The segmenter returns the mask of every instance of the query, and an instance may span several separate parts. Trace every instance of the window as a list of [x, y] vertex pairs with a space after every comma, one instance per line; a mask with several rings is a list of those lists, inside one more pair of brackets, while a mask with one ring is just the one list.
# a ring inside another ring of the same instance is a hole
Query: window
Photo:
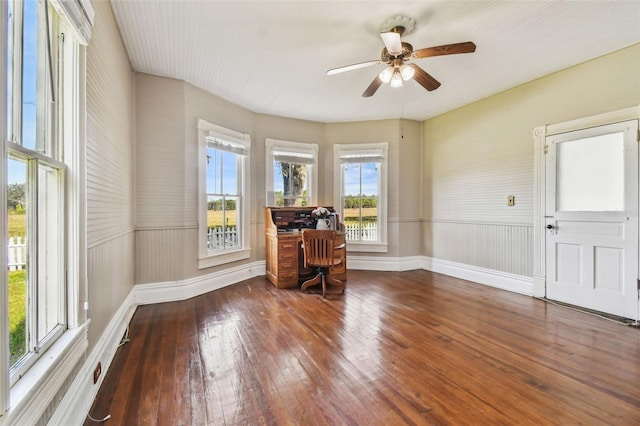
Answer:
[[250, 144], [249, 136], [199, 120], [198, 124], [200, 143], [200, 201], [199, 240], [200, 268], [212, 266], [242, 259], [249, 258], [248, 212], [249, 214], [248, 198], [249, 169], [248, 163]]
[[349, 251], [387, 252], [386, 237], [386, 217], [387, 159], [388, 143], [382, 143], [371, 144], [334, 145], [334, 157], [335, 169], [339, 171], [339, 177], [336, 181], [335, 193], [337, 197], [336, 204], [346, 229]]
[[266, 174], [267, 206], [292, 206], [301, 207], [316, 205], [317, 181], [317, 162], [318, 144], [293, 142], [270, 139], [266, 139]]
[[[29, 423], [36, 421], [42, 413], [32, 409], [33, 388], [39, 388], [39, 398], [53, 395], [68, 373], [57, 367], [61, 358], [72, 365], [78, 362], [86, 347], [86, 339], [79, 326], [78, 299], [81, 278], [79, 265], [87, 252], [77, 235], [82, 227], [78, 218], [84, 215], [83, 181], [77, 177], [81, 174], [82, 156], [78, 155], [84, 110], [84, 51], [79, 44], [87, 42], [91, 32], [91, 24], [88, 20], [94, 13], [87, 0], [77, 0], [84, 4], [84, 38], [79, 38], [75, 26], [80, 22], [77, 15], [74, 24], [68, 20], [69, 5], [62, 6], [60, 2], [40, 0], [11, 0], [0, 6], [2, 45], [7, 65], [0, 70], [5, 82], [1, 89], [5, 108], [1, 121], [1, 132], [6, 138], [2, 147], [5, 174], [0, 180], [3, 184], [6, 200], [6, 244], [2, 249], [6, 265], [0, 292], [0, 332], [3, 347], [9, 347], [9, 354], [0, 353], [0, 422], [17, 418]], [[70, 170], [76, 177], [71, 182], [68, 178]]]
[[66, 328], [64, 269], [64, 185], [64, 170], [57, 130], [59, 105], [58, 98], [59, 40], [57, 36], [58, 16], [45, 2], [31, 1], [9, 3], [10, 25], [12, 32], [9, 37], [8, 53], [9, 65], [7, 83], [8, 100], [7, 117], [7, 206], [9, 233], [9, 284], [10, 370], [11, 384], [16, 381]]

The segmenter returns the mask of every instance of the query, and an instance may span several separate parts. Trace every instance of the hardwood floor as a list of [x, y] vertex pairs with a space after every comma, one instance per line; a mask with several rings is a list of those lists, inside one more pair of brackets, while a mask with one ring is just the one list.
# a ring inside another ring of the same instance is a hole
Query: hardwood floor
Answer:
[[106, 424], [219, 425], [271, 425], [514, 424], [591, 424], [628, 425], [640, 423], [640, 330], [530, 298], [426, 271], [392, 272], [350, 271], [345, 294], [329, 295], [327, 301], [317, 294], [303, 294], [297, 289], [276, 289], [262, 276], [185, 301], [138, 307], [130, 326], [130, 342], [119, 348], [90, 413], [94, 419], [112, 415]]

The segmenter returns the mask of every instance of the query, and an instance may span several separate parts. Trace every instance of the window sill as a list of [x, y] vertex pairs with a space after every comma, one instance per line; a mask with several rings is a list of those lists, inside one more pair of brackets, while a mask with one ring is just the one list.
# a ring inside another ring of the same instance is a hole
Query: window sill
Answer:
[[86, 325], [77, 328], [67, 330], [40, 358], [10, 390], [10, 407], [7, 419], [7, 424], [36, 424], [50, 403], [84, 354], [88, 345], [86, 334]]
[[233, 262], [250, 258], [251, 254], [251, 249], [241, 249], [239, 250], [212, 255], [198, 259], [198, 269], [203, 269]]
[[388, 244], [386, 243], [373, 242], [369, 243], [361, 242], [353, 242], [347, 241], [347, 252], [363, 252], [384, 253], [388, 253]]

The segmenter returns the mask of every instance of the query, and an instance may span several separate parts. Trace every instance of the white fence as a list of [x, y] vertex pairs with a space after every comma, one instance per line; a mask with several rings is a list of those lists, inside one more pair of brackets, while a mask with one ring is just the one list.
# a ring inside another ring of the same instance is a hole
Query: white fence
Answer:
[[377, 223], [364, 223], [360, 229], [359, 224], [345, 224], [346, 239], [349, 240], [373, 241], [377, 240]]
[[225, 233], [222, 227], [209, 227], [207, 234], [207, 241], [208, 249], [218, 249], [226, 247], [233, 247], [238, 246], [238, 231], [236, 227], [227, 227]]
[[8, 243], [8, 265], [9, 271], [13, 271], [25, 269], [26, 265], [27, 256], [26, 255], [26, 239], [22, 237], [10, 237]]

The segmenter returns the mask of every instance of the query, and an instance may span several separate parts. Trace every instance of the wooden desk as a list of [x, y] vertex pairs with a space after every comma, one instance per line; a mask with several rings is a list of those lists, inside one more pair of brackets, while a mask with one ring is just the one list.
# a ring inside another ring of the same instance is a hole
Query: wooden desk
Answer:
[[[268, 280], [277, 288], [284, 288], [297, 287], [300, 282], [311, 276], [313, 271], [309, 268], [304, 268], [304, 259], [301, 245], [302, 237], [301, 227], [310, 226], [313, 221], [310, 214], [314, 207], [305, 208], [293, 207], [266, 207], [265, 212], [266, 275]], [[340, 265], [330, 268], [330, 274], [341, 281], [346, 281], [346, 247], [340, 251], [342, 255], [342, 261]], [[346, 242], [344, 232], [338, 232], [338, 238], [337, 245]]]

